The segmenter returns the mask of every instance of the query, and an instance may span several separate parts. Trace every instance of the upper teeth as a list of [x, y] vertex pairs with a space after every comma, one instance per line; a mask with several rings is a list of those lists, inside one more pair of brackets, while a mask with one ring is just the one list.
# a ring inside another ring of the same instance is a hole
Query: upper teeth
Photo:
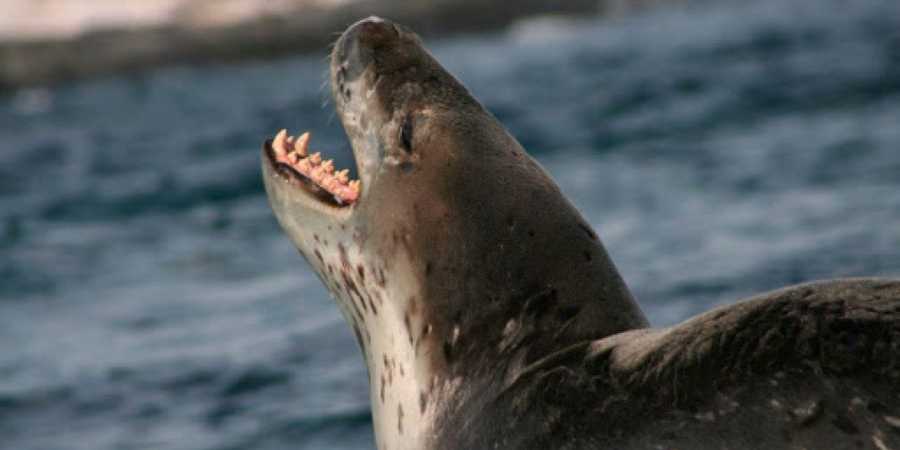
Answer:
[[354, 202], [358, 199], [360, 192], [360, 180], [350, 180], [347, 169], [336, 171], [332, 160], [323, 161], [320, 152], [308, 156], [308, 147], [311, 133], [305, 132], [298, 137], [288, 136], [287, 130], [283, 129], [277, 133], [272, 142], [272, 146], [277, 161], [288, 165], [314, 182], [320, 187], [333, 195], [341, 203], [349, 204]]
[[272, 145], [275, 151], [276, 155], [281, 156], [286, 154], [286, 148], [285, 144], [287, 133], [287, 129], [283, 129], [277, 133], [273, 141]]
[[296, 140], [293, 147], [294, 151], [301, 156], [307, 156], [308, 145], [310, 137], [310, 132], [306, 132], [299, 136]]

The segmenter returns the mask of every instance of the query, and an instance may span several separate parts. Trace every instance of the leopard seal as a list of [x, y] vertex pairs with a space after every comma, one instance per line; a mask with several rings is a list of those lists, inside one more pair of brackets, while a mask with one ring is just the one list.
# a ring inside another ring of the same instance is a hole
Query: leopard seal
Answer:
[[900, 281], [887, 279], [832, 280], [791, 287], [708, 312], [671, 328], [651, 329], [594, 230], [509, 132], [427, 52], [414, 32], [375, 16], [351, 25], [339, 38], [331, 55], [330, 76], [335, 107], [352, 146], [360, 179], [355, 181], [307, 151], [308, 134], [295, 139], [282, 133], [263, 144], [262, 173], [270, 204], [282, 228], [329, 289], [357, 337], [368, 368], [375, 435], [378, 449], [703, 449], [900, 448]]

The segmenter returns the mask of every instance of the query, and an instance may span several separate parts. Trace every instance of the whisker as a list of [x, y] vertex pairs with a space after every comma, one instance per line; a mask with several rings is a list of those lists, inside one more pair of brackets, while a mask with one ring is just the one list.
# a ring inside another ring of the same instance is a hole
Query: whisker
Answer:
[[323, 93], [322, 97], [321, 106], [322, 109], [326, 109], [328, 107], [332, 100], [331, 95], [328, 95], [328, 93]]
[[336, 32], [332, 34], [332, 36], [336, 36], [338, 37], [328, 44], [328, 48], [329, 50], [333, 50], [336, 46], [339, 41], [342, 34], [342, 32]]

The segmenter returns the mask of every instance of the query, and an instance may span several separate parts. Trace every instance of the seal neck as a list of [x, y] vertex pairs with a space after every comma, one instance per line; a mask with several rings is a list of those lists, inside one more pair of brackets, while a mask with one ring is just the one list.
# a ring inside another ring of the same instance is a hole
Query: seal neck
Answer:
[[[322, 245], [338, 251], [319, 253], [314, 261], [355, 333], [368, 365], [375, 434], [379, 449], [426, 449], [440, 423], [458, 423], [462, 413], [475, 411], [512, 383], [533, 363], [577, 343], [601, 338], [623, 331], [646, 326], [646, 321], [596, 235], [577, 215], [542, 229], [504, 225], [505, 232], [477, 233], [461, 228], [443, 228], [469, 235], [468, 241], [448, 239], [432, 241], [427, 252], [410, 245], [393, 252], [362, 250], [367, 247], [355, 244], [350, 234], [336, 244]], [[479, 256], [497, 264], [473, 263]], [[424, 258], [418, 255], [444, 255], [444, 258]], [[541, 239], [533, 245], [520, 240], [524, 239]], [[451, 242], [466, 242], [448, 248]]]
[[324, 277], [343, 314], [352, 327], [366, 361], [369, 377], [374, 430], [378, 448], [384, 450], [421, 450], [427, 448], [424, 443], [431, 431], [437, 405], [444, 403], [436, 400], [438, 377], [427, 355], [426, 342], [432, 330], [431, 325], [424, 323], [420, 314], [421, 283], [414, 265], [402, 254], [388, 260], [364, 253], [350, 241], [337, 244], [338, 253], [323, 253], [319, 265], [325, 266], [325, 273], [335, 272], [341, 275]]

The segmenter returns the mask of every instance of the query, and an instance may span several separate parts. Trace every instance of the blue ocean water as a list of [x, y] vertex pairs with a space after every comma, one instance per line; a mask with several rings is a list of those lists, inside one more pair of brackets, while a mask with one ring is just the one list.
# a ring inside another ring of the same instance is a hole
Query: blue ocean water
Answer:
[[[350, 331], [322, 287], [277, 227], [266, 203], [259, 175], [259, 144], [277, 129], [314, 130], [314, 143], [349, 166], [349, 147], [321, 88], [326, 68], [324, 53], [275, 62], [196, 68], [177, 68], [7, 94], [0, 101], [0, 448], [20, 450], [372, 449], [367, 376]], [[716, 305], [789, 284], [823, 278], [900, 274], [900, 3], [892, 0], [761, 0], [651, 10], [632, 17], [574, 20], [529, 20], [503, 32], [433, 41], [430, 48], [511, 130], [545, 166], [598, 230], [611, 254], [654, 324], [668, 325]]]

